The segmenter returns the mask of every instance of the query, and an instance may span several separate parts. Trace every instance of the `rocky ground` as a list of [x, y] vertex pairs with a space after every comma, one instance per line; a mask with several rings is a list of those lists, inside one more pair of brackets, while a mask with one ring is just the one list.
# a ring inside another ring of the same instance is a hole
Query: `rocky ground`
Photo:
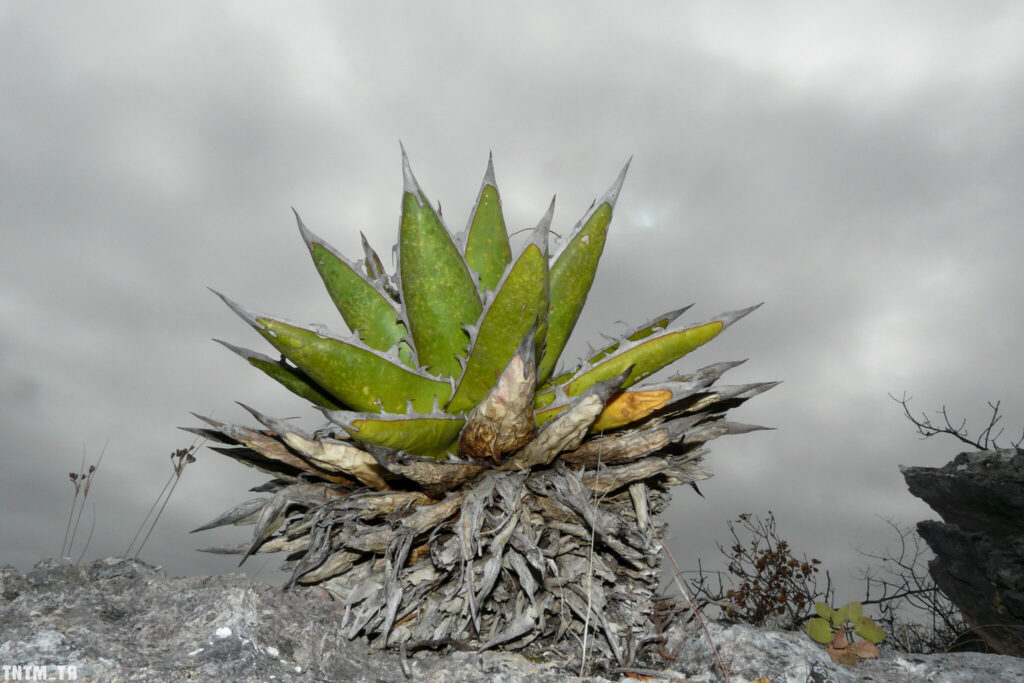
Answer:
[[[478, 681], [507, 682], [624, 679], [627, 671], [603, 672], [603, 676], [577, 679], [552, 663], [534, 662], [518, 655], [493, 652], [421, 652], [404, 659], [400, 653], [372, 651], [363, 641], [348, 641], [339, 635], [342, 612], [328, 597], [313, 590], [289, 592], [236, 575], [212, 577], [173, 578], [142, 562], [107, 558], [78, 566], [46, 559], [24, 575], [9, 566], [0, 570], [0, 667], [10, 667], [0, 675], [44, 672], [53, 680], [70, 680], [70, 667], [75, 667], [78, 681], [285, 681]], [[710, 624], [711, 634], [734, 682], [767, 678], [773, 683], [798, 682], [898, 681], [1024, 682], [1024, 659], [984, 654], [906, 655], [884, 652], [882, 658], [852, 667], [833, 664], [821, 648], [802, 634]], [[671, 630], [665, 649], [676, 657], [665, 670], [640, 672], [662, 680], [723, 681], [704, 634], [680, 628]]]

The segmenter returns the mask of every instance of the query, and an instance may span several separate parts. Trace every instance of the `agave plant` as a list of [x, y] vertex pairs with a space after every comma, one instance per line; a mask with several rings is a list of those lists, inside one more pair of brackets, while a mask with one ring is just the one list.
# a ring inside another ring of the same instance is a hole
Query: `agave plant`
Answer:
[[723, 420], [725, 412], [775, 383], [714, 386], [721, 375], [741, 362], [723, 362], [651, 382], [642, 382], [716, 336], [756, 307], [729, 312], [695, 324], [681, 322], [683, 307], [636, 326], [564, 371], [556, 367], [591, 288], [626, 169], [549, 256], [549, 237], [554, 201], [514, 257], [490, 160], [466, 230], [454, 238], [414, 178], [403, 149], [404, 186], [394, 274], [363, 238], [364, 259], [349, 260], [296, 219], [315, 266], [352, 335], [346, 337], [251, 310], [219, 296], [281, 354], [280, 359], [224, 343], [230, 349], [320, 410], [329, 422], [314, 433], [246, 407], [262, 427], [236, 426], [197, 415], [207, 426], [191, 430], [223, 444], [215, 449], [274, 477], [257, 491], [270, 494], [241, 504], [196, 531], [230, 524], [255, 526], [250, 543], [210, 551], [242, 554], [286, 552], [292, 575], [287, 586], [320, 584], [344, 605], [344, 634], [369, 637], [378, 647], [459, 642], [478, 648], [502, 647], [572, 659], [589, 636], [594, 658], [624, 664], [636, 660], [655, 635], [661, 523], [670, 487], [710, 477], [700, 466], [709, 439], [759, 428]]

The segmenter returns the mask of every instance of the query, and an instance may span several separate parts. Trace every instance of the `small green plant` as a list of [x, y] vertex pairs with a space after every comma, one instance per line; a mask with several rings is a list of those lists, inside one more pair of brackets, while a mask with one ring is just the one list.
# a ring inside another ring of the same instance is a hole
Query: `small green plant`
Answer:
[[[842, 664], [855, 665], [860, 658], [878, 658], [879, 652], [876, 645], [886, 638], [883, 630], [868, 617], [863, 616], [861, 602], [851, 602], [838, 609], [833, 609], [825, 602], [815, 602], [815, 611], [820, 616], [809, 619], [804, 625], [804, 629], [812, 639], [825, 645], [826, 650], [833, 661]], [[854, 641], [850, 636], [854, 633], [862, 639]]]

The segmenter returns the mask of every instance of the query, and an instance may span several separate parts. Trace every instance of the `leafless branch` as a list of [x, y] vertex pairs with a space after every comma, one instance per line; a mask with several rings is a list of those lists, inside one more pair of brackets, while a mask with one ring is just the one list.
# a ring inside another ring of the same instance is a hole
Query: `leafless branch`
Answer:
[[[879, 616], [875, 621], [887, 632], [887, 641], [901, 651], [913, 653], [934, 653], [948, 650], [959, 637], [968, 630], [959, 611], [935, 584], [928, 572], [927, 561], [929, 554], [921, 539], [912, 529], [900, 527], [891, 520], [885, 520], [899, 538], [898, 551], [874, 554], [858, 550], [861, 555], [878, 563], [860, 573], [866, 583], [864, 605], [875, 605]], [[915, 617], [924, 617], [927, 623], [909, 620]]]
[[[962, 419], [957, 426], [950, 420], [945, 404], [936, 414], [942, 418], [942, 424], [934, 424], [928, 416], [922, 412], [920, 418], [915, 417], [910, 410], [909, 403], [912, 398], [905, 393], [899, 399], [889, 393], [891, 398], [902, 406], [906, 418], [914, 425], [922, 439], [929, 438], [937, 434], [949, 434], [964, 443], [980, 450], [1000, 449], [998, 442], [1004, 431], [1001, 427], [993, 436], [993, 432], [1002, 418], [1000, 414], [1000, 401], [988, 402], [992, 414], [986, 427], [979, 433], [977, 438], [972, 439], [967, 428], [966, 419]], [[1024, 428], [1021, 437], [1010, 444], [1013, 448], [1019, 448], [1024, 441]]]

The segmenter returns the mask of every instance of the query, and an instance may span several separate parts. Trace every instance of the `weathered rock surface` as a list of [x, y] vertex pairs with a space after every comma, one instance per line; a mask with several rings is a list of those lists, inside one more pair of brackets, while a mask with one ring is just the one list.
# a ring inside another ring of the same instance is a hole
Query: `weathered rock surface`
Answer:
[[[339, 634], [340, 608], [313, 590], [287, 592], [238, 576], [172, 578], [148, 564], [109, 558], [78, 566], [46, 559], [24, 576], [9, 566], [0, 570], [0, 667], [47, 666], [46, 672], [56, 679], [59, 666], [76, 666], [78, 681], [350, 681], [406, 681], [400, 653], [373, 651], [363, 641], [348, 641]], [[822, 649], [803, 635], [711, 623], [708, 627], [735, 682], [767, 677], [774, 682], [920, 681], [981, 682], [1024, 681], [1024, 659], [972, 653], [927, 656], [890, 654], [855, 668], [832, 664]], [[607, 672], [604, 677], [577, 679], [551, 664], [537, 663], [515, 654], [457, 652], [411, 654], [406, 663], [410, 680], [519, 682], [579, 680], [597, 683], [620, 678], [621, 672]], [[698, 681], [722, 681], [704, 634], [678, 628], [670, 630], [666, 649], [676, 655], [671, 670], [657, 672], [662, 679]]]
[[[882, 654], [878, 660], [863, 660], [856, 667], [839, 665], [832, 662], [824, 650], [802, 633], [769, 630], [740, 625], [728, 626], [711, 623], [708, 627], [719, 654], [734, 683], [766, 678], [773, 683], [852, 683], [862, 681], [904, 683], [927, 681], [946, 683], [1005, 683], [1024, 681], [1024, 660], [1000, 655], [973, 653], [955, 653], [936, 655], [922, 655], [891, 652], [881, 645]], [[686, 675], [685, 681], [723, 681], [707, 638], [702, 635], [675, 631], [671, 635], [665, 648], [677, 655], [671, 668]]]
[[944, 521], [921, 521], [916, 528], [937, 556], [929, 564], [930, 573], [937, 584], [960, 609], [965, 619], [997, 652], [1024, 658], [1024, 450], [1007, 449], [961, 454], [942, 468], [906, 467], [900, 468], [912, 494], [926, 501]]

